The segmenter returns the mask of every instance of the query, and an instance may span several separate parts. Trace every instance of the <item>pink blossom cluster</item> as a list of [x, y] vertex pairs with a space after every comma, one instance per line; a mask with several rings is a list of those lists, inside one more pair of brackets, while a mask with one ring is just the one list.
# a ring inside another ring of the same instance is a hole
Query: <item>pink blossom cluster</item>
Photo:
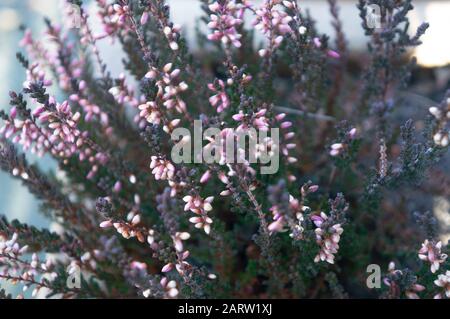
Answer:
[[[33, 112], [33, 115], [39, 119], [42, 123], [46, 123], [54, 136], [59, 137], [60, 143], [66, 143], [75, 144], [76, 141], [80, 147], [82, 142], [80, 138], [81, 133], [76, 125], [80, 119], [81, 114], [77, 112], [73, 114], [67, 100], [59, 104], [51, 97], [49, 102], [55, 106], [55, 110], [53, 111], [48, 110], [46, 106], [42, 105], [37, 107]], [[69, 151], [76, 151], [73, 149]], [[66, 154], [70, 156], [72, 154]]]
[[187, 232], [175, 232], [175, 233], [172, 237], [175, 249], [178, 252], [183, 252], [184, 250], [183, 241], [185, 241], [189, 239], [190, 238], [190, 234]]
[[320, 261], [325, 261], [331, 264], [334, 264], [335, 254], [338, 252], [339, 246], [340, 237], [343, 232], [343, 229], [340, 223], [334, 224], [330, 224], [328, 221], [329, 217], [323, 212], [321, 212], [320, 215], [314, 215], [310, 217], [316, 227], [315, 231], [316, 239], [317, 244], [320, 246], [320, 251], [316, 256], [314, 260], [316, 263]]
[[[184, 196], [183, 201], [185, 202], [184, 211], [191, 211], [197, 215], [189, 219], [190, 222], [194, 224], [196, 228], [204, 230], [206, 234], [210, 234], [211, 229], [212, 219], [208, 216], [208, 212], [212, 210], [212, 206], [211, 203], [214, 197], [208, 197], [204, 200], [199, 194]], [[176, 169], [171, 161], [159, 155], [154, 155], [151, 159], [150, 167], [156, 180], [167, 180], [169, 185], [171, 188], [171, 196], [175, 196], [178, 192], [187, 186], [186, 182], [174, 180]], [[189, 237], [187, 233], [180, 232], [173, 236], [174, 245], [177, 251], [182, 250], [182, 240], [188, 239]], [[210, 177], [206, 176], [202, 179], [206, 179]], [[179, 259], [184, 260], [181, 256]]]
[[50, 97], [50, 103], [55, 106], [55, 111], [47, 110], [44, 105], [39, 105], [32, 113], [33, 117], [38, 119], [42, 123], [47, 124], [47, 128], [40, 128], [32, 117], [21, 120], [16, 118], [17, 114], [16, 107], [11, 108], [9, 118], [4, 122], [4, 126], [0, 129], [0, 133], [7, 138], [12, 138], [13, 142], [23, 145], [24, 151], [29, 149], [41, 156], [48, 151], [59, 157], [66, 158], [78, 153], [80, 160], [84, 160], [88, 157], [91, 162], [99, 161], [104, 163], [106, 159], [102, 153], [94, 154], [93, 150], [85, 145], [86, 132], [82, 134], [77, 127], [80, 116], [79, 112], [73, 114], [67, 101], [60, 104], [55, 101], [53, 97]]
[[147, 102], [139, 105], [138, 107], [140, 111], [139, 115], [140, 117], [145, 119], [148, 123], [153, 123], [151, 124], [159, 125], [161, 124], [163, 115], [161, 111], [155, 101], [149, 101]]
[[[59, 52], [49, 53], [40, 43], [33, 40], [30, 30], [26, 30], [23, 38], [21, 44], [26, 48], [28, 53], [41, 63], [35, 62], [27, 69], [27, 79], [24, 83], [25, 88], [29, 87], [30, 83], [37, 82], [42, 82], [44, 86], [52, 86], [52, 81], [46, 75], [44, 70], [41, 66], [46, 66], [54, 71], [58, 78], [60, 84], [63, 89], [73, 93], [70, 94], [70, 100], [79, 104], [85, 113], [84, 120], [88, 122], [94, 120], [99, 121], [108, 133], [111, 133], [112, 128], [108, 127], [109, 121], [107, 113], [101, 110], [99, 106], [89, 100], [89, 92], [85, 81], [79, 81], [77, 90], [73, 91], [73, 84], [72, 79], [80, 76], [84, 62], [80, 59], [72, 59], [69, 66], [65, 65], [61, 65], [61, 61], [58, 57]], [[71, 43], [63, 48], [62, 43], [67, 41], [66, 37], [61, 38], [60, 32], [60, 28], [56, 26], [52, 26], [47, 32], [53, 41], [57, 43], [60, 50], [67, 50], [66, 54], [71, 54]]]
[[186, 279], [190, 275], [190, 271], [193, 267], [186, 261], [190, 254], [189, 250], [185, 250], [183, 242], [189, 239], [192, 236], [187, 232], [182, 232], [176, 231], [171, 235], [173, 242], [176, 256], [176, 260], [167, 263], [162, 267], [161, 272], [166, 273], [170, 272], [175, 268], [179, 275]]
[[[72, 54], [74, 45], [69, 39], [68, 34], [62, 34], [61, 26], [57, 25], [51, 25], [46, 31], [46, 37], [56, 45], [52, 47], [46, 48], [38, 41], [34, 40], [30, 29], [25, 30], [24, 36], [20, 42], [20, 44], [35, 61], [32, 66], [27, 72], [27, 80], [24, 85], [25, 88], [31, 80], [36, 80], [39, 76], [43, 81], [45, 79], [45, 86], [51, 85], [51, 81], [45, 77], [44, 68], [50, 68], [57, 78], [59, 86], [66, 91], [70, 91], [72, 84], [71, 79], [79, 77], [82, 73], [85, 62], [82, 58], [77, 58]], [[61, 57], [61, 53], [70, 58], [70, 61], [66, 61], [62, 62]], [[39, 63], [39, 68], [36, 67]]]
[[176, 51], [179, 49], [179, 45], [178, 41], [180, 37], [181, 26], [176, 24], [171, 23], [167, 17], [161, 17], [158, 8], [157, 10], [158, 4], [154, 4], [150, 2], [149, 4], [150, 6], [145, 9], [141, 16], [140, 20], [140, 24], [143, 25], [147, 24], [150, 16], [152, 15], [156, 17], [158, 21], [159, 26], [168, 42], [169, 46], [171, 50]]
[[120, 23], [125, 23], [125, 22], [130, 11], [130, 7], [128, 5], [128, 1], [126, 0], [120, 0], [119, 3], [117, 3], [113, 4], [113, 8], [116, 14], [115, 22]]
[[243, 24], [243, 18], [245, 11], [248, 6], [247, 1], [243, 1], [243, 3], [238, 3], [234, 0], [227, 0], [219, 2], [217, 1], [209, 5], [209, 8], [212, 13], [210, 16], [210, 21], [207, 26], [214, 32], [208, 35], [208, 39], [212, 41], [218, 41], [225, 45], [232, 45], [238, 48], [241, 47], [241, 40], [242, 36], [236, 28]]
[[[130, 211], [127, 216], [126, 221], [122, 221], [109, 218], [99, 224], [101, 228], [107, 228], [114, 227], [119, 234], [127, 239], [135, 237], [139, 242], [143, 243], [147, 241], [151, 249], [157, 252], [159, 248], [159, 245], [157, 241], [157, 234], [154, 229], [141, 227], [141, 216], [138, 212]], [[160, 272], [167, 273], [175, 269], [183, 276], [187, 275], [191, 267], [189, 263], [185, 260], [189, 257], [189, 251], [185, 250], [183, 242], [190, 238], [190, 234], [187, 232], [180, 232], [176, 231], [171, 235], [176, 255], [176, 261], [167, 263], [162, 268]], [[175, 298], [178, 294], [175, 282], [169, 282], [163, 279], [161, 283], [168, 298]], [[135, 269], [146, 270], [147, 264], [134, 261], [131, 263], [131, 267]], [[148, 297], [149, 291], [144, 291], [143, 293], [144, 297]]]
[[96, 104], [91, 102], [87, 97], [89, 95], [87, 85], [83, 79], [78, 85], [78, 92], [70, 95], [70, 100], [75, 102], [79, 104], [82, 108], [85, 114], [83, 119], [87, 122], [91, 122], [94, 118], [100, 122], [103, 127], [107, 128], [107, 133], [112, 133], [112, 128], [108, 126], [109, 122], [109, 118], [107, 113], [101, 110], [101, 108]]
[[22, 145], [24, 151], [32, 150], [30, 151], [40, 156], [42, 156], [49, 151], [56, 155], [63, 150], [58, 150], [58, 148], [53, 147], [53, 142], [57, 140], [57, 137], [52, 135], [48, 130], [39, 128], [31, 119], [20, 120], [16, 118], [17, 114], [17, 110], [14, 106], [10, 111], [9, 119], [5, 120], [3, 125], [0, 129], [0, 135], [1, 135], [8, 139], [12, 137], [12, 141]]
[[121, 18], [121, 15], [117, 13], [115, 9], [113, 4], [109, 3], [108, 4], [108, 0], [96, 0], [98, 8], [97, 15], [101, 22], [102, 30], [99, 34], [95, 35], [95, 39], [109, 38], [112, 42], [116, 36], [121, 33], [125, 33], [130, 30], [125, 21], [125, 19]]
[[426, 239], [422, 244], [422, 246], [419, 251], [418, 257], [422, 260], [431, 264], [431, 268], [430, 269], [432, 273], [436, 273], [439, 269], [441, 264], [447, 259], [447, 255], [441, 252], [442, 246], [442, 241], [434, 242], [436, 241]]
[[175, 168], [171, 161], [156, 155], [151, 157], [150, 169], [152, 169], [152, 173], [155, 177], [156, 180], [170, 180], [174, 177], [175, 173]]
[[[232, 86], [235, 82], [239, 82], [239, 85], [246, 85], [252, 80], [252, 76], [247, 74], [243, 73], [241, 77], [237, 79], [233, 79], [233, 76], [224, 81], [220, 79], [216, 79], [214, 82], [207, 85], [209, 90], [217, 94], [212, 95], [209, 99], [210, 104], [214, 107], [216, 107], [216, 110], [219, 114], [229, 107], [231, 103], [230, 97], [228, 95], [226, 91], [226, 86]], [[234, 76], [235, 71], [236, 67], [232, 65], [230, 73]]]
[[48, 87], [52, 85], [53, 81], [46, 75], [44, 70], [42, 69], [40, 64], [36, 62], [33, 62], [26, 71], [26, 80], [23, 84], [23, 87], [29, 87], [30, 83], [35, 82], [40, 82], [44, 85], [42, 86]]
[[[422, 285], [416, 283], [418, 282], [413, 282], [410, 286], [406, 288], [405, 293], [406, 297], [409, 299], [420, 299], [418, 292], [424, 291], [426, 288]], [[399, 285], [394, 281], [396, 280], [391, 280], [391, 279], [387, 277], [383, 279], [384, 284], [390, 288], [392, 294], [397, 295], [400, 293], [400, 289]], [[395, 270], [396, 266], [394, 262], [390, 262], [388, 267], [388, 271], [391, 276], [400, 276], [404, 273], [400, 270], [396, 269]]]
[[31, 261], [27, 261], [23, 257], [27, 252], [29, 246], [20, 246], [18, 242], [18, 234], [14, 233], [10, 239], [0, 236], [0, 279], [5, 279], [10, 280], [14, 283], [20, 281], [24, 283], [23, 291], [25, 291], [32, 286], [34, 286], [32, 293], [33, 297], [37, 296], [41, 288], [47, 288], [46, 280], [50, 282], [56, 279], [58, 275], [54, 271], [54, 265], [52, 261], [48, 259], [42, 263], [37, 254], [33, 253], [31, 257]]
[[[295, 148], [296, 144], [288, 141], [294, 137], [294, 133], [290, 131], [293, 123], [285, 120], [286, 114], [284, 113], [280, 113], [274, 116], [275, 122], [278, 122], [279, 127], [283, 130], [283, 141], [277, 146], [269, 136], [263, 143], [257, 144], [257, 157], [261, 150], [262, 152], [271, 149], [274, 153], [278, 147], [281, 152], [286, 158], [288, 163], [293, 163], [297, 162], [297, 158], [289, 156], [289, 151]], [[269, 118], [266, 116], [267, 112], [267, 108], [263, 108], [256, 112], [251, 114], [244, 113], [242, 110], [232, 116], [232, 119], [240, 123], [236, 130], [238, 132], [245, 132], [251, 127], [252, 127], [261, 131], [268, 131], [270, 127], [273, 127]], [[288, 177], [292, 181], [296, 179], [293, 175]]]
[[[88, 138], [88, 132], [79, 130], [77, 124], [81, 116], [80, 112], [72, 113], [71, 108], [68, 102], [57, 103], [53, 97], [49, 97], [49, 103], [54, 106], [54, 110], [49, 109], [43, 105], [39, 105], [33, 112], [33, 116], [37, 118], [41, 123], [46, 124], [51, 136], [48, 137], [48, 143], [53, 145], [59, 157], [67, 158], [77, 154], [79, 159], [82, 161], [86, 160], [93, 164], [91, 169], [87, 176], [89, 179], [94, 177], [100, 165], [104, 165], [108, 160], [108, 156], [91, 145]], [[43, 143], [47, 136], [41, 137], [46, 131], [40, 135], [34, 134], [30, 136], [26, 130], [28, 127], [21, 127], [22, 133], [34, 140], [37, 140]], [[26, 133], [23, 133], [25, 129]]]
[[270, 51], [279, 47], [283, 40], [284, 36], [288, 33], [293, 32], [289, 24], [293, 18], [285, 12], [278, 9], [277, 6], [283, 1], [277, 0], [265, 0], [263, 4], [255, 11], [256, 17], [253, 24], [257, 30], [259, 30], [271, 41], [270, 46], [271, 50], [262, 49], [258, 52], [261, 57], [266, 56]]
[[10, 256], [16, 258], [23, 254], [27, 251], [28, 247], [29, 246], [25, 246], [21, 247], [17, 241], [18, 237], [18, 233], [14, 233], [12, 237], [8, 240], [2, 236], [0, 236], [0, 255]]
[[109, 89], [109, 93], [112, 94], [117, 102], [122, 105], [124, 104], [128, 104], [132, 107], [137, 107], [139, 103], [137, 98], [135, 96], [135, 92], [133, 88], [126, 83], [126, 77], [124, 73], [121, 73], [117, 81], [116, 86], [112, 87]]
[[[62, 29], [60, 25], [52, 25], [47, 29], [46, 33], [49, 40], [56, 44], [55, 51], [50, 51], [48, 56], [49, 60], [48, 59], [49, 64], [56, 73], [58, 80], [59, 87], [66, 91], [71, 91], [72, 79], [80, 77], [85, 66], [85, 62], [82, 57], [78, 58], [73, 54], [74, 47], [74, 43], [69, 41], [69, 34], [62, 34]], [[70, 57], [70, 61], [67, 61], [60, 58], [62, 52], [66, 57]]]
[[211, 204], [214, 198], [214, 197], [210, 196], [205, 199], [201, 198], [200, 195], [189, 195], [182, 198], [185, 203], [184, 210], [186, 211], [190, 211], [198, 215], [190, 218], [189, 221], [194, 224], [196, 228], [203, 229], [207, 235], [211, 230], [212, 219], [208, 216], [208, 212], [212, 211], [212, 206]]
[[219, 79], [214, 83], [210, 83], [208, 84], [208, 88], [216, 94], [210, 97], [209, 100], [210, 104], [214, 107], [215, 107], [217, 112], [220, 113], [222, 112], [229, 107], [231, 102], [226, 91], [226, 85], [224, 81]]
[[[268, 226], [268, 230], [272, 233], [285, 231], [287, 225], [291, 230], [290, 237], [296, 240], [299, 240], [303, 238], [303, 233], [304, 229], [302, 224], [304, 220], [303, 212], [311, 209], [306, 206], [301, 205], [300, 202], [291, 195], [289, 195], [289, 212], [285, 212], [281, 211], [278, 205], [273, 205], [270, 209], [273, 215], [273, 222]], [[286, 214], [290, 215], [291, 224], [289, 226], [286, 218]], [[291, 221], [295, 219], [295, 223]]]
[[275, 31], [279, 34], [284, 35], [292, 31], [291, 27], [289, 25], [292, 19], [286, 12], [278, 10], [276, 6], [282, 2], [279, 0], [265, 0], [261, 7], [256, 10], [256, 18], [253, 23], [256, 29], [261, 30], [263, 34], [267, 35], [271, 32]]
[[181, 97], [180, 94], [188, 89], [188, 85], [180, 79], [180, 69], [173, 69], [173, 64], [168, 62], [163, 68], [161, 72], [155, 68], [152, 68], [145, 76], [145, 77], [156, 81], [156, 86], [158, 90], [157, 94], [157, 98], [161, 99], [164, 106], [168, 109], [175, 109], [177, 112], [182, 113], [186, 112], [186, 104]]
[[435, 285], [441, 288], [442, 288], [442, 292], [439, 293], [434, 296], [435, 299], [441, 299], [445, 297], [450, 299], [450, 270], [448, 270], [443, 274], [438, 275], [438, 277], [434, 282]]
[[[296, 144], [291, 140], [295, 137], [295, 133], [292, 131], [292, 122], [285, 120], [286, 114], [284, 113], [280, 113], [275, 116], [275, 120], [280, 123], [279, 125], [282, 130], [283, 135], [282, 136], [282, 140], [280, 143], [280, 147], [281, 153], [286, 159], [287, 163], [295, 163], [299, 160], [297, 158], [290, 155], [291, 150], [296, 148]], [[289, 181], [295, 181], [296, 179], [294, 175], [289, 175], [288, 177]]]
[[250, 115], [245, 113], [241, 110], [236, 114], [232, 115], [233, 120], [242, 123], [235, 129], [238, 131], [246, 131], [249, 127], [253, 127], [259, 130], [264, 131], [268, 131], [270, 126], [268, 117], [266, 117], [267, 109], [263, 108], [258, 111]]
[[24, 35], [22, 39], [20, 40], [19, 44], [22, 48], [23, 46], [27, 52], [28, 55], [35, 60], [36, 60], [47, 57], [48, 52], [46, 50], [42, 45], [42, 43], [34, 40], [31, 29], [27, 29], [24, 31]]
[[[45, 106], [42, 105], [34, 110], [33, 115], [37, 117], [42, 123], [47, 123], [49, 128], [52, 132], [53, 135], [59, 137], [60, 143], [69, 143], [72, 145], [82, 146], [84, 140], [80, 137], [81, 133], [76, 125], [80, 119], [81, 114], [77, 112], [73, 114], [68, 101], [64, 101], [63, 103], [57, 103], [53, 99], [49, 102], [55, 105], [55, 111], [48, 111]], [[68, 157], [76, 150], [72, 147], [67, 155]]]

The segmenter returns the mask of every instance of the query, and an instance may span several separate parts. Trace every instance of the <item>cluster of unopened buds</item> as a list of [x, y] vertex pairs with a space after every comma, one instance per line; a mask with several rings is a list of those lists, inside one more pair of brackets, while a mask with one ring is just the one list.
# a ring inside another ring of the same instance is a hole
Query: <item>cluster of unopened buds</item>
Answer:
[[[176, 281], [167, 279], [167, 277], [163, 277], [160, 281], [160, 284], [164, 292], [164, 298], [175, 298], [178, 296], [179, 292]], [[147, 298], [149, 297], [151, 293], [151, 289], [148, 289], [143, 291], [143, 295], [146, 299]]]
[[145, 76], [147, 78], [152, 80], [156, 80], [156, 84], [155, 84], [158, 89], [157, 96], [163, 101], [163, 105], [168, 109], [172, 109], [173, 108], [180, 113], [184, 113], [186, 110], [186, 104], [180, 96], [180, 94], [188, 89], [188, 85], [184, 81], [180, 80], [180, 69], [173, 69], [173, 64], [168, 62], [163, 68], [161, 73], [156, 68], [152, 68]]
[[170, 262], [163, 266], [163, 267], [160, 272], [166, 273], [170, 272], [174, 269], [182, 276], [188, 275], [188, 274], [192, 267], [186, 260], [189, 256], [190, 254], [188, 250], [181, 252], [177, 252], [177, 261], [174, 263]]
[[143, 243], [149, 238], [146, 238], [144, 230], [138, 227], [138, 225], [141, 221], [141, 217], [138, 213], [131, 211], [127, 216], [127, 222], [119, 221], [115, 221], [111, 219], [108, 219], [100, 223], [100, 228], [105, 228], [114, 227], [118, 233], [122, 235], [126, 239], [136, 237], [139, 242]]
[[431, 241], [427, 239], [422, 243], [422, 247], [419, 251], [418, 257], [422, 260], [430, 263], [431, 265], [430, 269], [432, 273], [436, 273], [439, 269], [441, 263], [444, 263], [447, 258], [447, 255], [441, 252], [442, 246], [442, 241], [434, 242], [436, 241]]
[[310, 217], [316, 227], [315, 231], [316, 239], [317, 244], [320, 246], [320, 252], [315, 256], [314, 262], [325, 261], [331, 264], [334, 264], [335, 254], [338, 252], [339, 246], [340, 237], [343, 232], [343, 229], [340, 223], [335, 224], [331, 224], [328, 216], [323, 212], [321, 212], [320, 215], [314, 215]]
[[[404, 275], [402, 271], [397, 269], [394, 262], [390, 262], [388, 268], [388, 276], [383, 279], [384, 284], [390, 288], [392, 294], [396, 295], [400, 295], [400, 288], [397, 282]], [[405, 294], [408, 299], [420, 299], [418, 292], [424, 291], [426, 289], [424, 286], [417, 283], [417, 279], [413, 279], [415, 280], [405, 289]]]
[[179, 31], [180, 33], [181, 26], [175, 24], [175, 25], [170, 26], [168, 25], [163, 28], [163, 32], [167, 40], [168, 40], [169, 46], [173, 51], [177, 51], [179, 48], [178, 40], [180, 36]]
[[12, 141], [22, 145], [24, 151], [31, 150], [32, 153], [35, 153], [39, 156], [43, 156], [50, 148], [54, 154], [59, 152], [56, 148], [51, 145], [54, 142], [59, 139], [44, 128], [39, 129], [31, 119], [20, 120], [16, 118], [17, 116], [17, 111], [16, 107], [11, 107], [9, 117], [4, 120], [4, 124], [0, 129], [0, 135], [4, 136], [7, 140], [12, 137]]
[[357, 133], [357, 129], [356, 128], [352, 128], [351, 130], [347, 132], [346, 137], [346, 141], [338, 143], [335, 143], [330, 146], [330, 152], [329, 154], [334, 157], [336, 157], [340, 155], [348, 148], [348, 144], [355, 138]]
[[174, 246], [177, 252], [183, 252], [184, 249], [183, 242], [184, 241], [188, 240], [190, 238], [190, 234], [187, 232], [176, 232], [172, 237], [173, 243], [174, 241]]
[[212, 41], [217, 41], [227, 45], [231, 44], [237, 48], [241, 47], [241, 40], [242, 35], [237, 31], [237, 27], [243, 24], [243, 16], [247, 6], [247, 1], [243, 1], [243, 3], [238, 3], [234, 0], [219, 1], [221, 2], [216, 1], [209, 5], [209, 9], [212, 13], [210, 16], [210, 21], [207, 26], [214, 32], [208, 35], [208, 39]]
[[446, 127], [450, 120], [450, 98], [448, 98], [446, 102], [447, 106], [443, 108], [433, 107], [429, 107], [429, 112], [434, 116], [438, 123], [437, 131], [433, 136], [434, 143], [441, 147], [447, 147], [450, 143], [450, 133]]
[[191, 217], [189, 220], [196, 228], [204, 230], [206, 234], [209, 234], [211, 230], [212, 219], [206, 214], [213, 209], [211, 204], [214, 198], [211, 196], [204, 199], [197, 195], [191, 196], [193, 195], [188, 195], [182, 198], [185, 203], [184, 210], [193, 212], [198, 216]]
[[[285, 35], [293, 31], [289, 25], [293, 18], [285, 12], [278, 9], [275, 7], [283, 1], [277, 0], [265, 0], [261, 7], [255, 10], [256, 18], [253, 23], [256, 29], [261, 31], [266, 37], [272, 41], [270, 45], [271, 48], [274, 49], [278, 48], [282, 42]], [[263, 57], [270, 52], [265, 49], [259, 50], [259, 55]]]
[[[292, 122], [288, 121], [285, 121], [286, 113], [280, 113], [275, 116], [275, 120], [280, 123], [280, 127], [283, 131], [283, 142], [280, 143], [280, 148], [281, 152], [286, 158], [288, 163], [296, 163], [298, 160], [295, 156], [290, 156], [289, 151], [295, 148], [296, 144], [290, 141], [295, 137], [295, 133], [291, 131], [292, 127]], [[291, 181], [295, 181], [296, 179], [294, 175], [289, 175], [288, 178]]]
[[331, 145], [330, 155], [335, 157], [336, 156], [340, 155], [345, 149], [345, 144], [341, 143], [335, 143]]
[[438, 275], [438, 277], [434, 282], [435, 285], [439, 287], [443, 290], [442, 292], [435, 295], [434, 298], [437, 299], [441, 299], [445, 297], [450, 299], [450, 270], [448, 270], [443, 274]]
[[179, 291], [177, 288], [177, 284], [174, 280], [170, 280], [170, 282], [165, 276], [160, 282], [165, 292], [166, 297], [170, 298], [174, 298], [178, 296], [179, 292]]
[[129, 6], [127, 4], [127, 0], [123, 0], [113, 5], [113, 8], [116, 14], [116, 18], [115, 18], [114, 22], [119, 23], [124, 23], [126, 20], [130, 10]]

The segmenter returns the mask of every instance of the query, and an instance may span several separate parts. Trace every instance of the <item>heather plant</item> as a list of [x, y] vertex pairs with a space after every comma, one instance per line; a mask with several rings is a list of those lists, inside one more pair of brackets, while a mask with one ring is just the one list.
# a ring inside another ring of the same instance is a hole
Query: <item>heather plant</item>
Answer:
[[[365, 66], [357, 72], [350, 72], [348, 40], [342, 30], [337, 0], [328, 0], [336, 34], [334, 42], [317, 30], [313, 17], [296, 1], [200, 0], [203, 12], [196, 47], [189, 48], [181, 27], [173, 23], [165, 0], [96, 0], [97, 17], [90, 17], [82, 0], [67, 1], [67, 27], [45, 19], [46, 30], [42, 38], [23, 27], [22, 53], [16, 55], [27, 76], [22, 89], [10, 92], [10, 112], [1, 111], [0, 168], [20, 180], [41, 203], [41, 209], [55, 230], [40, 229], [5, 217], [0, 218], [0, 279], [32, 290], [32, 296], [68, 298], [402, 298], [450, 298], [450, 275], [447, 244], [439, 239], [444, 226], [439, 224], [432, 212], [433, 197], [450, 197], [450, 177], [444, 166], [449, 144], [450, 92], [442, 96], [442, 102], [421, 106], [428, 111], [409, 119], [402, 115], [411, 106], [400, 98], [400, 90], [407, 86], [415, 64], [410, 51], [419, 44], [428, 24], [411, 31], [407, 13], [414, 9], [410, 0], [360, 0], [357, 5], [368, 42]], [[121, 46], [123, 74], [115, 78], [97, 46], [99, 41], [110, 41]], [[56, 170], [46, 173], [26, 159], [29, 152], [55, 163]], [[369, 279], [368, 265], [378, 265], [380, 285], [369, 286]], [[379, 26], [367, 20], [374, 5], [380, 7]], [[278, 160], [275, 171], [263, 171], [269, 160]], [[90, 27], [94, 18], [101, 20], [101, 31]], [[0, 298], [13, 297], [2, 289]]]

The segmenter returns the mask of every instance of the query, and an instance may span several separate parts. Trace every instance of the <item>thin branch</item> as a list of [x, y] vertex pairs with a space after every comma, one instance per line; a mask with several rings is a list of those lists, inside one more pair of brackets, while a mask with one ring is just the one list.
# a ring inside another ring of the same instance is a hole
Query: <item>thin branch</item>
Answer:
[[315, 119], [319, 121], [328, 121], [335, 122], [336, 120], [334, 117], [326, 115], [314, 113], [312, 113], [300, 110], [290, 108], [282, 106], [275, 106], [274, 108], [279, 111], [284, 112], [288, 114], [303, 116], [303, 117]]

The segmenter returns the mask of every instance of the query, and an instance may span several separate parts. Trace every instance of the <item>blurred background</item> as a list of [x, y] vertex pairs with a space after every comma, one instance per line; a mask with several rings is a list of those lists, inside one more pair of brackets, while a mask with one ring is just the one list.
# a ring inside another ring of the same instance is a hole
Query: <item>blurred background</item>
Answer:
[[[62, 0], [0, 0], [0, 109], [8, 109], [8, 93], [9, 89], [20, 90], [25, 77], [23, 70], [15, 58], [16, 52], [20, 50], [18, 43], [22, 34], [18, 29], [22, 23], [33, 30], [34, 35], [38, 36], [43, 30], [43, 16], [48, 17], [54, 21], [62, 21]], [[430, 27], [423, 39], [424, 45], [418, 48], [414, 54], [417, 58], [424, 76], [430, 79], [430, 87], [448, 86], [449, 80], [449, 68], [445, 66], [450, 63], [450, 38], [448, 34], [450, 30], [450, 1], [427, 1], [415, 0], [414, 4], [416, 8], [410, 15], [413, 29], [423, 21], [430, 22]], [[20, 183], [10, 178], [7, 174], [0, 172], [0, 214], [5, 214], [10, 219], [16, 218], [28, 223], [38, 226], [45, 226], [49, 223], [42, 218], [38, 211], [38, 204]], [[351, 48], [355, 54], [365, 49], [366, 39], [360, 26], [361, 22], [356, 7], [357, 1], [345, 0], [340, 0], [341, 14], [345, 32]], [[173, 20], [183, 26], [189, 42], [195, 49], [194, 30], [201, 12], [198, 0], [170, 0]], [[313, 0], [305, 1], [299, 0], [301, 9], [309, 9], [316, 20], [321, 31], [333, 37], [333, 30], [330, 23], [330, 18], [327, 1], [323, 0]], [[102, 41], [99, 45], [103, 57], [113, 74], [116, 77], [120, 71], [120, 59], [109, 43]], [[448, 201], [441, 199], [436, 199], [436, 208], [443, 212], [448, 211]], [[53, 163], [47, 159], [39, 161], [39, 165], [45, 170], [53, 169]], [[95, 5], [94, 1], [84, 0], [91, 13]], [[93, 14], [91, 20], [94, 30], [98, 29], [98, 25]], [[443, 213], [440, 220], [448, 222], [449, 217], [447, 213]], [[32, 162], [37, 159], [30, 157]], [[116, 69], [112, 68], [115, 64]]]

